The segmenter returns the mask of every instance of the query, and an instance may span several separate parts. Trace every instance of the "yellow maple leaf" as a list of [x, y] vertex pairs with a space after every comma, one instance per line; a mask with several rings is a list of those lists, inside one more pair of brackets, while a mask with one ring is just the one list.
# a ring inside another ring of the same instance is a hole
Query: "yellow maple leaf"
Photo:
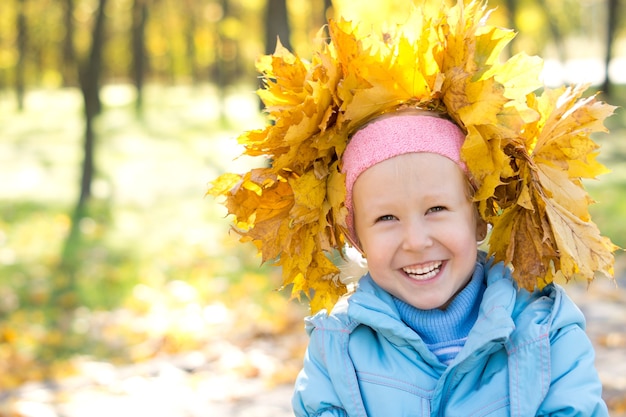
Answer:
[[225, 173], [220, 176], [213, 181], [212, 182], [212, 187], [207, 191], [207, 195], [212, 195], [210, 196], [217, 197], [222, 196], [229, 193], [241, 182], [242, 176], [238, 174], [230, 173]]
[[299, 193], [295, 197], [295, 203], [290, 212], [291, 224], [308, 223], [319, 219], [319, 210], [321, 210], [326, 194], [326, 183], [320, 182], [316, 176], [314, 171], [309, 171], [304, 175], [292, 180], [291, 187], [304, 191]]
[[547, 256], [546, 251], [550, 252], [550, 245], [546, 244], [536, 237], [537, 231], [541, 229], [537, 217], [533, 211], [525, 209], [520, 206], [513, 206], [503, 212], [494, 226], [491, 236], [497, 236], [490, 239], [490, 251], [492, 251], [496, 262], [502, 261], [508, 264], [512, 264], [514, 273], [518, 272], [518, 268], [522, 268], [523, 273], [514, 275], [519, 286], [532, 290], [537, 284], [537, 277], [544, 277], [547, 272], [546, 264], [540, 261]]
[[[529, 95], [527, 102], [540, 116], [536, 121], [526, 124], [519, 137], [508, 141], [504, 148], [508, 163], [514, 168], [509, 178], [499, 173], [502, 184], [496, 187], [494, 194], [497, 198], [488, 197], [482, 207], [494, 226], [490, 241], [490, 252], [500, 261], [512, 264], [514, 277], [521, 286], [530, 290], [549, 284], [558, 273], [568, 280], [578, 274], [590, 282], [597, 273], [612, 277], [614, 260], [613, 253], [617, 248], [608, 238], [603, 237], [587, 211], [592, 201], [584, 189], [581, 178], [594, 178], [608, 170], [595, 159], [598, 147], [589, 136], [594, 132], [605, 131], [603, 120], [613, 113], [614, 107], [598, 101], [596, 97], [581, 98], [586, 86], [578, 86], [553, 90], [548, 89], [539, 97]], [[489, 208], [489, 203], [499, 206]]]
[[554, 203], [546, 206], [547, 215], [554, 232], [556, 243], [560, 250], [558, 257], [560, 264], [560, 269], [567, 281], [578, 274], [590, 282], [594, 279], [596, 272], [606, 277], [612, 278], [614, 273], [614, 260], [612, 254], [617, 248], [607, 237], [602, 236], [596, 225], [590, 221], [583, 220], [558, 204]]

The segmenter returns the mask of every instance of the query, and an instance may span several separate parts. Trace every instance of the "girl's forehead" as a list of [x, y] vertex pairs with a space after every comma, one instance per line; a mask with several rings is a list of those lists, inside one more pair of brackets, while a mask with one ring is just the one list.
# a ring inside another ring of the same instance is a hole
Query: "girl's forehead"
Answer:
[[[444, 156], [435, 153], [425, 152], [412, 152], [395, 156], [380, 162], [366, 169], [363, 173], [372, 172], [378, 172], [378, 175], [391, 175], [395, 172], [401, 174], [414, 174], [426, 179], [435, 179], [439, 181], [445, 181], [449, 179], [466, 176], [455, 162]], [[448, 173], [451, 175], [439, 176], [444, 173]]]
[[406, 189], [424, 189], [428, 188], [433, 192], [437, 191], [444, 192], [456, 192], [465, 194], [467, 180], [464, 173], [456, 163], [441, 155], [430, 153], [407, 153], [390, 158], [375, 165], [365, 170], [355, 183], [355, 188], [353, 192], [359, 189], [370, 189], [374, 187], [378, 192], [395, 191]]

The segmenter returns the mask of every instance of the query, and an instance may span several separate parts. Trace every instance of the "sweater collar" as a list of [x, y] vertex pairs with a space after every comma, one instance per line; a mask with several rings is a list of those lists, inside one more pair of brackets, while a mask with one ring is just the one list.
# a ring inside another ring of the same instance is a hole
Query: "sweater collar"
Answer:
[[466, 338], [477, 319], [481, 301], [486, 285], [484, 278], [484, 268], [482, 262], [477, 262], [471, 279], [462, 291], [458, 293], [445, 310], [436, 309], [428, 310], [421, 310], [394, 297], [393, 300], [398, 310], [401, 319], [412, 329], [421, 336], [426, 344], [433, 344]]

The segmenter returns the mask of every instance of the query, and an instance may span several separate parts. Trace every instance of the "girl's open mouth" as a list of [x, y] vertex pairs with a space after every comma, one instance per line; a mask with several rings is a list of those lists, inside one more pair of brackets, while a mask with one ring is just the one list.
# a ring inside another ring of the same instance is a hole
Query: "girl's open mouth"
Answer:
[[416, 266], [411, 266], [403, 268], [402, 269], [409, 277], [415, 280], [427, 280], [432, 278], [436, 276], [439, 272], [443, 263], [442, 261], [438, 261]]

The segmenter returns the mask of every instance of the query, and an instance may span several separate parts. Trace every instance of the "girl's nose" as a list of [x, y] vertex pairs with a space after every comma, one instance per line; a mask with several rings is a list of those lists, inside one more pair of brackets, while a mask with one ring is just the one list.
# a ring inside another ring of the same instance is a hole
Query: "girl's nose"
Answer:
[[418, 251], [432, 246], [433, 240], [428, 225], [421, 221], [413, 220], [404, 226], [403, 242], [402, 246], [404, 250], [411, 251]]

